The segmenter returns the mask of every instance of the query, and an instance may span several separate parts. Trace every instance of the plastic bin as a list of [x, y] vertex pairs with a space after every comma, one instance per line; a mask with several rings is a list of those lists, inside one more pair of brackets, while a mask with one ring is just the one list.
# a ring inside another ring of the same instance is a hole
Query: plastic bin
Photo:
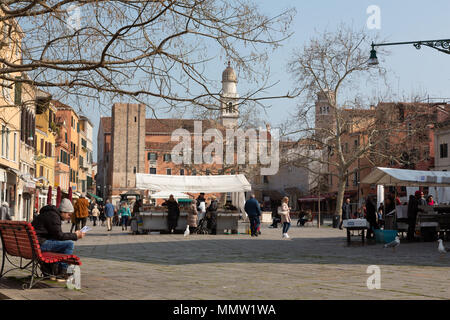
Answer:
[[340, 221], [340, 216], [338, 215], [334, 215], [333, 218], [333, 228], [338, 228]]
[[389, 243], [395, 240], [395, 238], [398, 234], [398, 231], [396, 230], [385, 230], [375, 229], [374, 231], [377, 244], [378, 243]]

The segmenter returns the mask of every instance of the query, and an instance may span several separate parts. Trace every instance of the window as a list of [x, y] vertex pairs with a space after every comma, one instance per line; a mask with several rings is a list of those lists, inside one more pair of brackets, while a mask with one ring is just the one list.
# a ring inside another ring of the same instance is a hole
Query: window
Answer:
[[358, 184], [358, 180], [359, 182], [358, 177], [358, 173], [356, 170], [354, 173], [353, 186], [357, 186]]
[[44, 170], [43, 166], [40, 166], [40, 177], [43, 177], [44, 175]]
[[180, 175], [184, 175], [185, 173], [184, 174], [184, 169], [180, 169]]
[[197, 175], [197, 173], [196, 169], [193, 169], [192, 171], [192, 175], [195, 176]]
[[81, 141], [82, 147], [87, 148], [87, 144], [86, 140], [82, 138]]
[[171, 154], [164, 154], [164, 162], [170, 162], [171, 160]]
[[167, 175], [171, 175], [172, 170], [170, 169], [166, 169], [166, 173]]
[[228, 105], [227, 111], [228, 113], [232, 113], [233, 111], [233, 106], [232, 102], [229, 102]]
[[136, 167], [133, 167], [133, 173], [136, 174]]
[[149, 173], [152, 174], [156, 174], [156, 168], [150, 168], [150, 169]]
[[68, 143], [68, 136], [66, 131], [65, 134], [65, 142]]
[[152, 161], [156, 161], [157, 159], [157, 153], [148, 153], [148, 160]]
[[440, 158], [448, 158], [448, 144], [446, 143], [444, 144], [440, 144]]
[[13, 156], [13, 161], [14, 161], [18, 160], [16, 159], [17, 147], [17, 134], [15, 131], [14, 136], [14, 148], [13, 153], [14, 151]]

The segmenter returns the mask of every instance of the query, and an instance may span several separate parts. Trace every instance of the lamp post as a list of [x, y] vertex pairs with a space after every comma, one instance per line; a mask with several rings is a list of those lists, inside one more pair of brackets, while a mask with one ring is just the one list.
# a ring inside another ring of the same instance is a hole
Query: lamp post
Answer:
[[374, 66], [379, 64], [379, 62], [376, 53], [375, 47], [383, 46], [404, 45], [412, 44], [415, 48], [419, 50], [422, 46], [426, 46], [437, 50], [443, 53], [450, 54], [450, 39], [442, 39], [438, 40], [424, 40], [405, 42], [384, 43], [378, 44], [372, 43], [372, 49], [370, 52], [370, 57], [367, 64]]

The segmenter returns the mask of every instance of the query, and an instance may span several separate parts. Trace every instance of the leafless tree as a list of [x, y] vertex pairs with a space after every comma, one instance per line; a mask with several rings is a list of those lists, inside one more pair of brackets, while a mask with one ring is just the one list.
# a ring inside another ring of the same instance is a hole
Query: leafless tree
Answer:
[[[19, 38], [17, 49], [21, 58], [13, 59], [4, 56], [0, 57], [0, 80], [9, 83], [26, 82], [51, 93], [57, 98], [67, 98], [73, 103], [84, 104], [88, 101], [108, 105], [112, 102], [126, 98], [145, 104], [154, 111], [165, 108], [170, 111], [192, 105], [213, 109], [219, 109], [219, 94], [214, 82], [208, 78], [207, 69], [217, 69], [217, 64], [230, 60], [242, 78], [249, 80], [254, 84], [247, 94], [241, 94], [242, 100], [258, 101], [267, 98], [257, 94], [268, 85], [268, 75], [265, 63], [270, 51], [280, 46], [283, 40], [290, 36], [289, 26], [296, 10], [289, 10], [270, 17], [261, 14], [257, 6], [246, 0], [112, 0], [83, 0], [24, 1], [1, 0], [0, 4], [1, 46], [8, 46]], [[30, 78], [16, 76], [27, 72]]]
[[[402, 151], [400, 147], [394, 151], [393, 145], [401, 146], [407, 135], [399, 135], [398, 132], [406, 132], [405, 119], [399, 119], [399, 110], [394, 107], [377, 108], [365, 104], [369, 99], [364, 97], [364, 89], [375, 76], [385, 80], [385, 71], [379, 67], [370, 67], [368, 63], [371, 40], [364, 31], [356, 31], [352, 28], [343, 25], [334, 32], [324, 32], [313, 39], [301, 50], [295, 52], [289, 64], [289, 69], [297, 85], [296, 89], [301, 98], [297, 111], [285, 125], [283, 129], [284, 134], [296, 136], [300, 144], [291, 153], [289, 161], [311, 169], [311, 163], [318, 163], [322, 165], [312, 167], [316, 174], [338, 177], [338, 190], [335, 213], [340, 215], [348, 177], [355, 174], [359, 175], [362, 169], [386, 163], [388, 159], [400, 159]], [[304, 153], [305, 140], [308, 146], [318, 152]], [[396, 130], [396, 140], [391, 139]]]

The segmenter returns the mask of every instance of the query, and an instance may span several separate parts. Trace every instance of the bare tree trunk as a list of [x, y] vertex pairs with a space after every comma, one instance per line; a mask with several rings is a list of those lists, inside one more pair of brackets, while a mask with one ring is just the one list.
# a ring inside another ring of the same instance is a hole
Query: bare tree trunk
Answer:
[[335, 214], [338, 215], [339, 215], [340, 219], [342, 219], [342, 208], [344, 197], [346, 180], [346, 176], [344, 175], [339, 175], [338, 186], [338, 194], [337, 194]]

